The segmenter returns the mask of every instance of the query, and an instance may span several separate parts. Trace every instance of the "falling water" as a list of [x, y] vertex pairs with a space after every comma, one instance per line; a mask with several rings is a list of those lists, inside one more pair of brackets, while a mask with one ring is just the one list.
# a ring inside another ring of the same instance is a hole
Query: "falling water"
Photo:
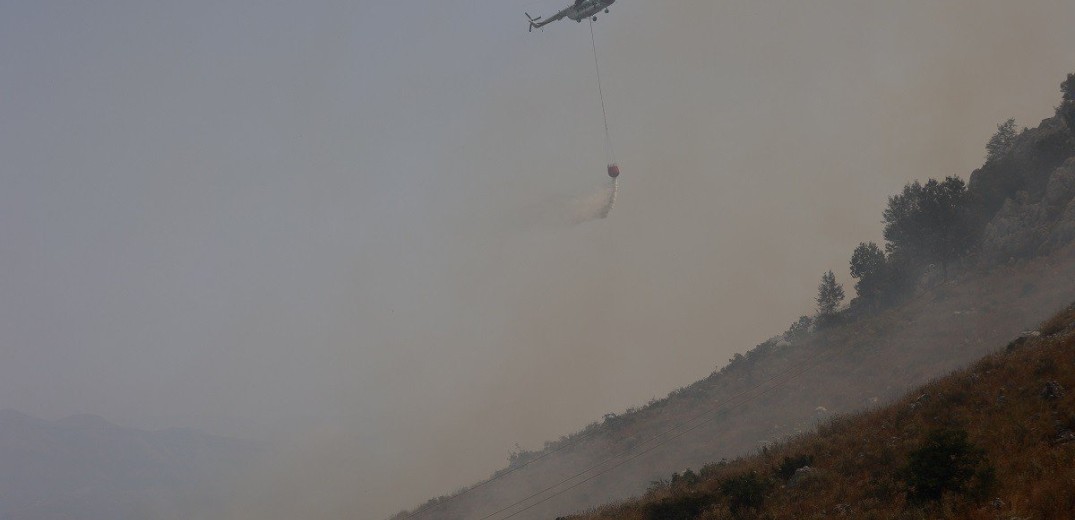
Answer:
[[579, 224], [595, 220], [607, 218], [615, 204], [618, 188], [618, 179], [611, 178], [592, 195], [583, 198], [577, 199], [573, 205], [571, 222], [574, 224]]

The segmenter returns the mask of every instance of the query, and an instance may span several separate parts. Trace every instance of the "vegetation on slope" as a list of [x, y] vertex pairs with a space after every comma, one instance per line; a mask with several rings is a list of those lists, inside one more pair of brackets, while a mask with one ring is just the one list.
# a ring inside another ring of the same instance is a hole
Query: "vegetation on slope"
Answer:
[[1075, 308], [1074, 304], [1041, 325], [1040, 336], [1022, 336], [1002, 350], [965, 369], [921, 387], [888, 407], [856, 415], [834, 418], [817, 432], [763, 448], [754, 456], [703, 466], [697, 474], [691, 470], [654, 483], [643, 498], [571, 518], [579, 520], [672, 520], [818, 518], [841, 516], [866, 519], [964, 518], [973, 520], [1024, 518], [1068, 520], [1075, 517], [1075, 391], [1075, 350]]
[[[596, 462], [615, 459], [706, 413], [715, 418], [674, 443], [537, 507], [515, 518], [542, 518], [642, 492], [645, 479], [705, 460], [747, 453], [761, 443], [809, 430], [832, 412], [854, 410], [896, 398], [905, 389], [977, 359], [994, 343], [1012, 335], [1074, 295], [1075, 291], [1075, 216], [1075, 132], [1064, 114], [1075, 113], [1074, 80], [1070, 76], [1062, 87], [1063, 98], [1056, 117], [1044, 120], [1037, 128], [1015, 132], [1013, 123], [1005, 121], [987, 147], [987, 162], [970, 176], [969, 184], [955, 177], [908, 184], [901, 193], [891, 197], [883, 214], [885, 245], [861, 244], [852, 254], [851, 265], [858, 295], [848, 308], [838, 309], [844, 291], [828, 272], [819, 287], [818, 314], [802, 317], [785, 332], [730, 360], [728, 365], [704, 379], [624, 414], [607, 414], [603, 420], [533, 451], [520, 450], [512, 454], [509, 466], [495, 474], [492, 481], [431, 501], [416, 509], [421, 515], [403, 512], [397, 518], [479, 518], [590, 467]], [[800, 366], [810, 371], [785, 377]], [[784, 386], [778, 391], [767, 385], [772, 380]]]

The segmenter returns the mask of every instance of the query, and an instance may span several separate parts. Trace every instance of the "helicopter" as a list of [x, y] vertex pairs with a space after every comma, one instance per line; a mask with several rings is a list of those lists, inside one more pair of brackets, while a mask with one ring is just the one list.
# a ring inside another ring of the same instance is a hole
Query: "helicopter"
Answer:
[[550, 23], [566, 18], [574, 20], [581, 23], [584, 19], [592, 17], [593, 22], [597, 20], [596, 14], [602, 10], [606, 13], [610, 12], [608, 8], [617, 0], [575, 0], [572, 5], [547, 18], [533, 17], [525, 13], [530, 22], [529, 32], [536, 28], [541, 28]]

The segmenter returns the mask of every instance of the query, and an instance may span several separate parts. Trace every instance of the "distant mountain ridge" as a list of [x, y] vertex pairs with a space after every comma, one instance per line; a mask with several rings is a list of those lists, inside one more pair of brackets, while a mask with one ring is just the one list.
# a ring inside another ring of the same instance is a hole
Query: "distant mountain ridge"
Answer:
[[223, 499], [223, 484], [228, 476], [249, 464], [262, 449], [258, 443], [206, 434], [194, 430], [177, 428], [153, 431], [122, 427], [96, 415], [76, 415], [54, 421], [41, 419], [13, 410], [0, 410], [0, 518], [7, 520], [56, 520], [65, 519], [96, 520], [155, 519], [193, 517], [194, 511], [204, 511]]

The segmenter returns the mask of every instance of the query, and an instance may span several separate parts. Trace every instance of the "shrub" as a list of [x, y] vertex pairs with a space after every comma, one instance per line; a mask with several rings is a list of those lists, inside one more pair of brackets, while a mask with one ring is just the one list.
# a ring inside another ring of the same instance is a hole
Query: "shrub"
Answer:
[[713, 478], [725, 469], [728, 465], [727, 459], [722, 459], [718, 462], [712, 463], [704, 465], [700, 468], [699, 475], [701, 479], [706, 480]]
[[1010, 151], [1017, 135], [1015, 121], [1012, 117], [997, 127], [997, 131], [991, 138], [986, 145], [987, 153], [987, 162], [994, 161]]
[[784, 339], [791, 341], [803, 337], [810, 332], [814, 321], [812, 317], [803, 315], [796, 322], [792, 323], [783, 335]]
[[1067, 78], [1061, 85], [1062, 99], [1061, 103], [1056, 110], [1057, 114], [1067, 125], [1072, 132], [1075, 132], [1075, 74], [1068, 74]]
[[675, 496], [663, 499], [646, 507], [646, 520], [693, 520], [716, 501], [711, 495], [700, 493]]
[[1052, 336], [1064, 330], [1068, 324], [1075, 320], [1075, 304], [1072, 305], [1043, 322], [1039, 327], [1040, 333], [1044, 336]]
[[670, 486], [670, 482], [664, 478], [660, 478], [655, 480], [650, 481], [647, 490], [647, 494], [654, 494], [669, 488]]
[[813, 457], [809, 455], [799, 455], [795, 457], [789, 457], [785, 456], [783, 460], [776, 470], [776, 474], [785, 481], [791, 478], [797, 470], [803, 467], [810, 466], [813, 462]]
[[719, 492], [727, 498], [729, 509], [734, 516], [739, 517], [750, 511], [759, 509], [762, 505], [770, 486], [769, 482], [754, 472], [744, 474], [730, 478], [721, 483]]
[[688, 487], [696, 485], [700, 481], [700, 477], [696, 473], [689, 469], [687, 469], [683, 474], [675, 473], [672, 475], [670, 483], [672, 487], [680, 486], [684, 486]]
[[515, 468], [527, 465], [535, 459], [539, 454], [538, 452], [525, 450], [517, 443], [516, 443], [513, 450], [509, 453], [509, 468]]
[[991, 474], [992, 473], [981, 468], [985, 453], [968, 440], [967, 432], [961, 428], [931, 431], [924, 445], [911, 452], [906, 473], [906, 481], [910, 488], [909, 499], [919, 503], [939, 500], [947, 492], [960, 493], [967, 489], [968, 482], [980, 471]]

